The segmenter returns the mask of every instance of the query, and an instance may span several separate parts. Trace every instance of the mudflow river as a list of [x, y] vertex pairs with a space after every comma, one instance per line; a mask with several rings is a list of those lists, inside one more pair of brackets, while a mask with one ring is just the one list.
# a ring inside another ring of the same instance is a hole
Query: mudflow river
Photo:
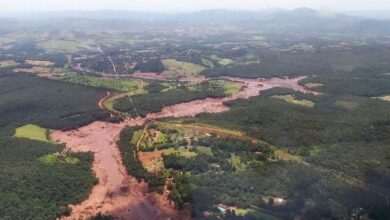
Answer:
[[183, 103], [163, 108], [161, 112], [148, 114], [145, 118], [137, 118], [129, 119], [119, 124], [114, 124], [98, 121], [92, 123], [81, 128], [65, 132], [59, 131], [55, 131], [51, 133], [51, 139], [59, 143], [64, 143], [68, 149], [74, 152], [91, 152], [95, 155], [92, 168], [98, 179], [98, 184], [94, 186], [92, 192], [86, 200], [79, 204], [71, 205], [72, 211], [72, 215], [61, 219], [85, 219], [93, 216], [99, 213], [111, 215], [120, 219], [154, 220], [165, 219], [190, 219], [188, 213], [180, 212], [174, 209], [173, 205], [167, 200], [167, 196], [152, 192], [148, 192], [148, 186], [144, 183], [140, 183], [134, 178], [128, 174], [121, 158], [119, 150], [116, 145], [121, 130], [126, 126], [135, 126], [144, 124], [146, 120], [170, 117], [196, 116], [197, 114], [205, 112], [214, 113], [226, 111], [230, 109], [222, 103], [226, 101], [238, 99], [245, 99], [259, 95], [259, 92], [273, 88], [278, 87], [290, 88], [305, 93], [314, 93], [297, 84], [306, 77], [301, 77], [289, 79], [285, 78], [259, 79], [249, 79], [226, 77], [226, 79], [242, 83], [244, 86], [242, 90], [233, 96], [222, 98], [210, 98]]

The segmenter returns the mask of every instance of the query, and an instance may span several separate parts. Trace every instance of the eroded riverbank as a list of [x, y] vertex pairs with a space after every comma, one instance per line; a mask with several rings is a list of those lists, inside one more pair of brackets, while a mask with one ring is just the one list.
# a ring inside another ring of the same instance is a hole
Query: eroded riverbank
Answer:
[[112, 124], [98, 121], [75, 130], [63, 132], [59, 131], [52, 132], [51, 138], [57, 142], [66, 144], [67, 148], [75, 152], [93, 152], [94, 156], [93, 169], [99, 181], [92, 191], [88, 198], [80, 204], [71, 205], [72, 211], [72, 215], [62, 219], [86, 219], [99, 213], [108, 214], [120, 219], [187, 219], [191, 217], [187, 214], [178, 212], [169, 202], [166, 197], [153, 192], [149, 194], [147, 185], [143, 183], [139, 183], [127, 173], [126, 169], [122, 162], [120, 152], [116, 145], [121, 130], [126, 126], [135, 126], [144, 124], [146, 120], [168, 117], [174, 117], [195, 116], [203, 112], [216, 113], [230, 110], [228, 106], [224, 105], [224, 102], [242, 98], [246, 99], [257, 95], [262, 91], [277, 87], [289, 88], [306, 93], [313, 93], [297, 83], [306, 77], [300, 77], [291, 79], [283, 78], [261, 79], [247, 79], [227, 77], [226, 79], [243, 83], [243, 89], [235, 95], [228, 97], [215, 99], [211, 98], [184, 103], [179, 104], [163, 108], [161, 112], [148, 114], [145, 118], [130, 119], [118, 124]]

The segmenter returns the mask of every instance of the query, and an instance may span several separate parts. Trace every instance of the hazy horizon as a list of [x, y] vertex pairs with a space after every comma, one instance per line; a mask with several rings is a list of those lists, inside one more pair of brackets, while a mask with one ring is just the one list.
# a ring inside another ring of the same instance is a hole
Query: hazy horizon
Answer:
[[85, 11], [108, 10], [143, 11], [166, 12], [184, 12], [213, 9], [246, 10], [259, 10], [273, 8], [291, 9], [303, 7], [307, 7], [320, 10], [337, 11], [370, 10], [390, 10], [390, 1], [386, 0], [375, 0], [368, 2], [364, 0], [345, 0], [341, 1], [333, 0], [276, 0], [272, 1], [264, 0], [243, 0], [239, 1], [233, 0], [198, 0], [195, 2], [175, 0], [136, 0], [132, 1], [122, 0], [111, 1], [105, 0], [58, 0], [54, 1], [50, 0], [0, 0], [2, 6], [0, 9], [1, 12], [27, 12], [58, 11], [78, 10]]

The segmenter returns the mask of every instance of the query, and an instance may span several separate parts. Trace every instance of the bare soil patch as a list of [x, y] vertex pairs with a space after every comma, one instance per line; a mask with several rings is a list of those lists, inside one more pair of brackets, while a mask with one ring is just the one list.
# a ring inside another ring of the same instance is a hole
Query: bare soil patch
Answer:
[[35, 66], [31, 68], [16, 68], [12, 70], [13, 72], [18, 73], [20, 72], [27, 73], [35, 74], [41, 77], [52, 78], [50, 77], [56, 76], [60, 76], [64, 73], [56, 72], [51, 68], [38, 66]]
[[26, 64], [32, 65], [35, 66], [41, 66], [46, 67], [54, 65], [54, 63], [50, 61], [34, 60], [26, 60]]

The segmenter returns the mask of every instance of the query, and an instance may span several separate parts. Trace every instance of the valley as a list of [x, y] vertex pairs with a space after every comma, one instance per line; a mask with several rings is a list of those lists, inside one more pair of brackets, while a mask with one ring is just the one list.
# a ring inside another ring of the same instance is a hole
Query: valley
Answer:
[[390, 101], [390, 42], [388, 21], [337, 14], [324, 15], [322, 11], [302, 8], [293, 10], [247, 11], [209, 10], [182, 14], [130, 13], [122, 11], [76, 12], [50, 14], [42, 12], [39, 18], [0, 17], [0, 124], [0, 219], [133, 220], [171, 219], [175, 220], [330, 219], [382, 220], [390, 218]]

